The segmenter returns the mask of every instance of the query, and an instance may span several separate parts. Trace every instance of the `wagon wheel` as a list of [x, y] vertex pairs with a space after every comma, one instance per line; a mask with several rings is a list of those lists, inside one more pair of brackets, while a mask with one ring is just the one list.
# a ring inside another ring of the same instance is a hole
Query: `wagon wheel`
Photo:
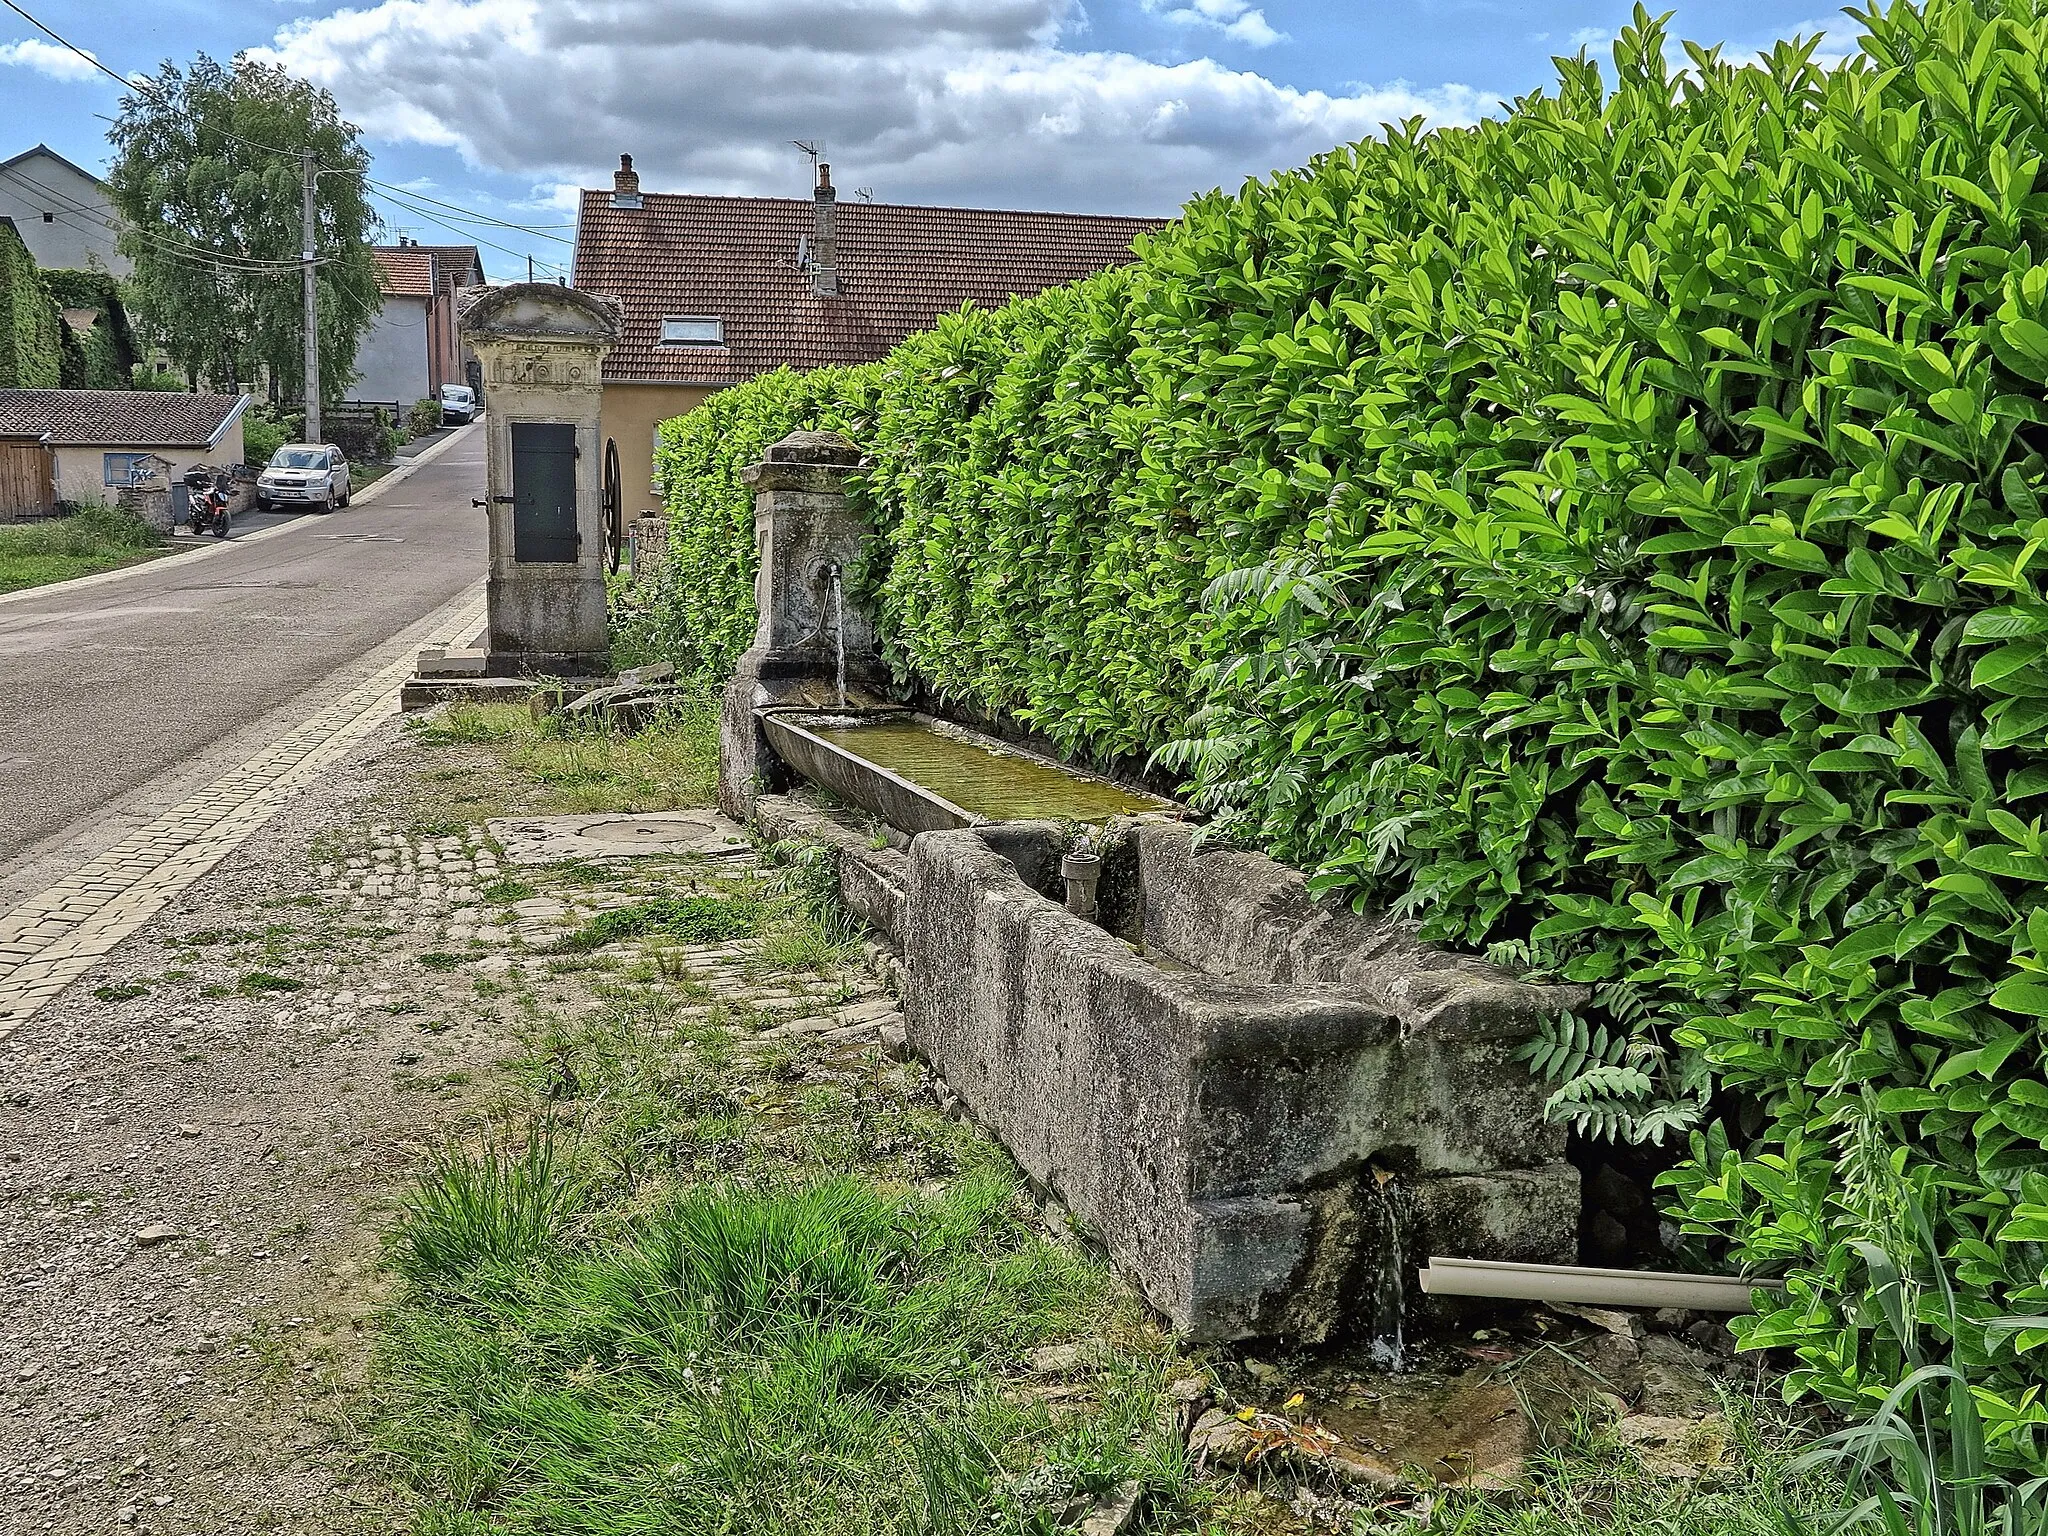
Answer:
[[609, 569], [614, 575], [619, 571], [625, 538], [622, 504], [622, 489], [620, 467], [615, 441], [608, 439], [606, 444], [603, 471], [602, 503], [604, 512]]

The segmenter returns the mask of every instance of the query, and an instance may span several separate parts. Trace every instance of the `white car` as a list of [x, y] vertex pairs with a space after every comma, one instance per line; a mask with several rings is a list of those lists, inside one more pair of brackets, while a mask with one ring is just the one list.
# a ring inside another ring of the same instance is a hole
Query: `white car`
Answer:
[[466, 386], [445, 384], [438, 390], [443, 422], [450, 425], [466, 424], [474, 419], [477, 410], [474, 391]]
[[349, 505], [352, 492], [349, 465], [340, 450], [329, 445], [287, 443], [279, 448], [259, 476], [257, 484], [258, 510], [266, 511], [291, 505], [308, 506], [323, 513]]

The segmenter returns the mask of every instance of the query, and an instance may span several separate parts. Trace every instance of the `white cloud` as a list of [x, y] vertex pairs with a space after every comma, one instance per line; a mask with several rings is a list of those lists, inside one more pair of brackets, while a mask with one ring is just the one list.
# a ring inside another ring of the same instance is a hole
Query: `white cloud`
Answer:
[[55, 79], [69, 81], [88, 79], [98, 75], [99, 71], [91, 60], [54, 44], [31, 38], [7, 44], [0, 44], [0, 64], [21, 66]]
[[1285, 36], [1270, 25], [1262, 10], [1251, 5], [1249, 0], [1186, 0], [1185, 4], [1170, 0], [1141, 0], [1144, 9], [1176, 24], [1211, 28], [1236, 41], [1259, 47], [1267, 46], [1284, 40]]
[[1574, 49], [1595, 49], [1607, 47], [1617, 40], [1617, 33], [1608, 29], [1597, 27], [1582, 27], [1570, 33], [1569, 42]]
[[[1809, 39], [1818, 35], [1821, 40], [1813, 55], [1816, 61], [1829, 65], [1841, 63], [1858, 53], [1861, 31], [1850, 18], [1838, 14], [1831, 17], [1806, 20], [1779, 29], [1774, 40]], [[1770, 45], [1767, 41], [1758, 51], [1767, 53]]]
[[[555, 201], [568, 184], [607, 185], [619, 152], [632, 152], [647, 189], [801, 195], [806, 183], [790, 139], [824, 137], [842, 186], [873, 186], [882, 200], [1165, 213], [1198, 191], [1300, 163], [1331, 146], [1376, 133], [1384, 122], [1420, 115], [1439, 123], [1470, 122], [1497, 99], [1458, 85], [1421, 90], [1400, 81], [1330, 93], [1295, 88], [1203, 58], [1175, 64], [1072, 46], [1085, 21], [1078, 0], [382, 0], [365, 8], [288, 24], [265, 55], [332, 89], [345, 112], [375, 137], [454, 147], [473, 165], [530, 179], [538, 200]], [[1263, 17], [1245, 0], [1160, 0], [1224, 29]]]

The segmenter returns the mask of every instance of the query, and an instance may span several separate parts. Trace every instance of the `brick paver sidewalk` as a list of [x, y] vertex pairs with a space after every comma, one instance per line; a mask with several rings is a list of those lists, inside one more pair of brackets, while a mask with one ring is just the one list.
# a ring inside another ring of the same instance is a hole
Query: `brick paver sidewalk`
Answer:
[[[411, 649], [267, 747], [42, 892], [0, 917], [0, 1036], [1, 1040], [270, 820], [289, 791], [335, 759], [395, 709], [398, 688], [415, 666]], [[465, 643], [482, 625], [485, 610], [479, 593], [446, 626], [451, 643]]]

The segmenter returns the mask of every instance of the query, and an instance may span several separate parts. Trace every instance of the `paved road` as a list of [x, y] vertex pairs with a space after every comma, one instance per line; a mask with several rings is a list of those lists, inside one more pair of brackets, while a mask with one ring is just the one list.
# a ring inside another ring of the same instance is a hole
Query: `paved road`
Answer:
[[202, 557], [139, 567], [112, 580], [57, 588], [0, 604], [0, 869], [39, 843], [91, 822], [97, 812], [318, 686], [480, 580], [485, 566], [484, 517], [470, 502], [483, 488], [484, 438], [478, 428], [371, 501], [328, 517], [306, 517], [246, 545], [234, 539]]

